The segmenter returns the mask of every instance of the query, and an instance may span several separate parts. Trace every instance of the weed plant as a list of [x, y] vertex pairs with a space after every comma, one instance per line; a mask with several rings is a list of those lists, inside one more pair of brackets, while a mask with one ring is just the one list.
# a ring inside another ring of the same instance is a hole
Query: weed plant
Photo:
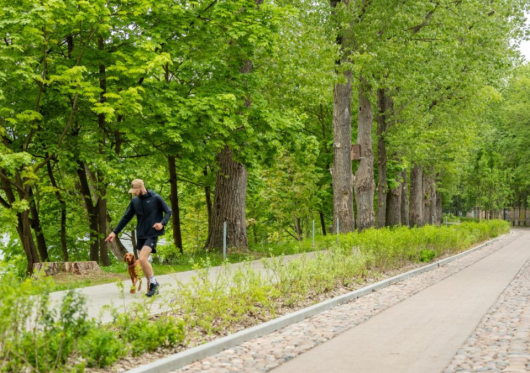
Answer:
[[48, 373], [55, 372], [83, 372], [86, 366], [101, 368], [115, 363], [118, 359], [131, 354], [136, 355], [165, 346], [170, 346], [180, 343], [184, 338], [184, 328], [181, 321], [168, 314], [159, 315], [154, 319], [149, 317], [148, 306], [144, 304], [135, 304], [133, 312], [116, 314], [113, 322], [104, 325], [87, 316], [85, 298], [77, 292], [68, 291], [59, 305], [53, 305], [50, 299], [50, 293], [54, 288], [49, 279], [39, 280], [29, 279], [15, 286], [16, 278], [12, 273], [5, 271], [0, 278], [2, 297], [0, 301], [0, 372], [33, 372]]
[[163, 347], [189, 342], [199, 335], [203, 340], [237, 331], [237, 329], [255, 324], [257, 320], [269, 320], [283, 307], [310, 303], [317, 295], [326, 293], [338, 286], [349, 286], [377, 273], [400, 268], [409, 263], [428, 262], [443, 255], [456, 253], [473, 245], [509, 231], [509, 223], [501, 221], [488, 221], [479, 223], [470, 222], [448, 227], [397, 228], [373, 229], [343, 235], [326, 237], [320, 241], [326, 250], [292, 257], [278, 256], [262, 260], [265, 271], [258, 271], [248, 263], [236, 266], [227, 265], [214, 277], [208, 257], [194, 265], [201, 268], [191, 282], [179, 284], [164, 312], [154, 317], [150, 316], [152, 301], [130, 305], [125, 313], [116, 308], [112, 308], [113, 322], [102, 324], [87, 317], [84, 298], [74, 292], [68, 292], [60, 307], [51, 307], [49, 294], [53, 286], [46, 281], [28, 280], [14, 287], [14, 278], [6, 271], [0, 279], [0, 290], [3, 295], [0, 301], [0, 372], [82, 372], [86, 366], [105, 367], [128, 355], [137, 355]]

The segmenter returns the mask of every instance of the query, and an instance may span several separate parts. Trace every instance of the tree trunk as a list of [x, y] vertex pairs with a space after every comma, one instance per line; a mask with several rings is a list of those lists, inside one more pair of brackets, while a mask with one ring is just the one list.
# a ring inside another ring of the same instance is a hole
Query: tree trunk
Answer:
[[35, 233], [35, 239], [36, 237], [38, 251], [40, 255], [41, 262], [46, 262], [49, 258], [47, 247], [41, 225], [40, 220], [39, 213], [35, 201], [33, 190], [34, 189], [30, 187], [26, 187], [27, 193], [28, 198], [30, 207], [31, 217], [30, 223], [32, 228]]
[[351, 152], [351, 84], [352, 74], [350, 70], [343, 73], [346, 80], [345, 84], [336, 83], [334, 90], [334, 109], [333, 122], [334, 154], [332, 170], [333, 200], [334, 215], [333, 222], [333, 228], [336, 232], [338, 218], [340, 232], [345, 233], [351, 232], [355, 229], [353, 203]]
[[246, 217], [245, 213], [247, 178], [247, 172], [244, 165], [233, 160], [233, 153], [227, 146], [216, 156], [219, 167], [216, 177], [216, 185], [214, 195], [214, 200], [211, 223], [208, 228], [208, 237], [206, 249], [223, 248], [223, 223], [227, 221], [227, 247], [233, 247], [248, 250], [248, 242], [246, 228]]
[[411, 227], [415, 226], [420, 227], [424, 225], [423, 218], [424, 199], [423, 192], [423, 170], [420, 166], [416, 166], [411, 170], [410, 203], [410, 219], [409, 223]]
[[39, 262], [39, 260], [36, 247], [35, 246], [31, 232], [31, 228], [27, 209], [26, 211], [17, 214], [20, 228], [19, 233], [24, 250], [26, 254], [27, 260], [27, 265], [26, 272], [29, 277], [32, 273], [34, 264]]
[[[33, 196], [33, 192], [31, 187], [25, 186], [21, 175], [18, 169], [15, 174], [15, 181], [18, 186], [17, 188], [20, 201], [25, 200], [28, 202], [29, 207], [29, 211], [32, 215], [31, 220], [28, 214], [28, 221], [31, 227], [35, 231], [37, 240], [37, 246], [40, 256], [40, 261], [46, 261], [48, 258], [48, 254], [47, 249], [41, 227], [38, 213]], [[34, 244], [33, 238], [30, 243]], [[29, 235], [31, 236], [31, 231], [29, 231]]]
[[431, 178], [430, 203], [430, 211], [429, 224], [434, 225], [436, 225], [437, 218], [436, 217], [436, 202], [437, 196], [435, 184], [435, 180]]
[[[211, 188], [207, 183], [207, 181], [205, 181], [205, 197], [207, 209], [208, 217], [208, 223], [209, 225], [211, 221], [212, 211], [211, 192]], [[206, 165], [203, 171], [204, 176], [207, 176], [208, 174], [207, 166]]]
[[442, 224], [442, 196], [440, 192], [437, 192], [436, 195], [436, 219], [435, 223], [438, 227], [439, 226]]
[[90, 234], [90, 260], [93, 261], [99, 262], [99, 256], [98, 221], [97, 212], [92, 200], [90, 189], [86, 172], [84, 163], [78, 160], [78, 167], [76, 171], [78, 175], [80, 182], [81, 193], [83, 194], [85, 205], [89, 220]]
[[[107, 205], [106, 194], [107, 184], [105, 180], [105, 176], [101, 171], [97, 171], [97, 185], [98, 199], [96, 206], [98, 217], [98, 236], [99, 242], [100, 258], [103, 266], [110, 266], [107, 243], [105, 240], [108, 232], [107, 225]], [[104, 63], [100, 63], [99, 68], [100, 102], [103, 106], [106, 102], [106, 82], [106, 68]], [[98, 124], [101, 132], [100, 155], [104, 156], [106, 147], [105, 134], [107, 129], [106, 118], [104, 114], [98, 114]], [[99, 34], [98, 41], [98, 47], [99, 51], [103, 52], [105, 48], [103, 36]]]
[[[21, 212], [17, 212], [17, 224], [16, 228], [24, 251], [26, 255], [27, 261], [26, 273], [29, 277], [32, 274], [33, 264], [38, 263], [39, 260], [36, 248], [34, 244], [30, 229], [30, 225], [28, 217], [28, 210]], [[9, 179], [1, 177], [0, 182], [3, 190], [11, 207], [17, 201], [11, 185]], [[5, 170], [1, 169], [3, 174], [5, 174]]]
[[322, 230], [322, 233], [325, 237], [326, 235], [326, 227], [325, 222], [324, 215], [322, 211], [319, 212], [321, 226]]
[[[116, 236], [114, 240], [112, 242], [108, 242], [107, 244], [111, 251], [118, 260], [121, 260], [128, 251], [123, 244], [118, 236]], [[110, 220], [108, 214], [107, 217], [107, 226], [110, 227]]]
[[403, 170], [401, 176], [403, 181], [401, 187], [401, 198], [402, 196], [401, 203], [401, 224], [405, 226], [409, 226], [409, 197], [408, 178], [408, 174], [407, 170]]
[[372, 126], [373, 118], [372, 107], [369, 100], [369, 90], [364, 79], [361, 78], [361, 83], [359, 89], [359, 102], [358, 137], [357, 141], [361, 147], [361, 159], [354, 179], [356, 204], [357, 204], [357, 224], [359, 231], [374, 226], [374, 205], [373, 207], [375, 186], [373, 165], [374, 159], [372, 148]]
[[377, 189], [378, 193], [377, 224], [378, 229], [386, 225], [387, 211], [387, 162], [386, 141], [385, 136], [390, 124], [390, 119], [391, 111], [393, 106], [391, 97], [388, 96], [388, 90], [382, 89], [378, 89], [378, 114], [377, 118], [378, 154], [378, 185]]
[[51, 183], [55, 190], [55, 194], [58, 201], [61, 207], [61, 221], [60, 225], [61, 237], [61, 249], [64, 262], [68, 262], [68, 253], [66, 239], [66, 204], [59, 190], [58, 185], [54, 176], [52, 167], [51, 162], [47, 162], [47, 167], [48, 173]]
[[301, 224], [301, 220], [299, 217], [295, 217], [294, 221], [297, 235], [297, 240], [300, 241], [303, 239], [303, 233]]
[[401, 208], [402, 198], [402, 192], [403, 188], [401, 183], [395, 188], [390, 190], [387, 196], [387, 203], [386, 207], [387, 211], [386, 220], [386, 226], [397, 226], [402, 224], [401, 219], [401, 214], [402, 206]]
[[[100, 255], [101, 263], [105, 266], [110, 266], [110, 259], [108, 254], [108, 250], [107, 243], [105, 240], [107, 231], [107, 211], [106, 188], [106, 183], [102, 182], [100, 184], [99, 197], [98, 202], [96, 206], [98, 213], [98, 237], [99, 241]], [[100, 180], [104, 178], [100, 175]]]
[[428, 175], [424, 171], [422, 184], [423, 188], [423, 224], [428, 225], [433, 225], [432, 216], [432, 211], [433, 191], [432, 193], [433, 185], [433, 178]]
[[171, 189], [170, 200], [172, 211], [173, 211], [172, 218], [173, 237], [174, 245], [179, 249], [181, 254], [183, 254], [183, 249], [181, 229], [180, 216], [180, 212], [178, 194], [178, 189], [176, 167], [176, 156], [168, 156], [168, 165], [170, 177], [170, 183]]
[[[332, 176], [333, 198], [333, 230], [336, 231], [338, 221], [340, 232], [346, 233], [354, 231], [355, 227], [355, 219], [353, 205], [353, 180], [351, 160], [351, 107], [352, 85], [352, 71], [349, 67], [341, 72], [337, 70], [337, 74], [341, 74], [346, 83], [336, 83], [333, 94], [334, 98], [333, 117], [333, 155]], [[347, 31], [340, 30], [337, 40], [343, 54], [342, 58], [336, 62], [339, 66], [343, 61], [347, 61], [353, 41], [353, 35]], [[336, 7], [340, 0], [330, 0], [332, 8]], [[331, 15], [335, 15], [334, 8]], [[344, 0], [344, 4], [349, 2]]]

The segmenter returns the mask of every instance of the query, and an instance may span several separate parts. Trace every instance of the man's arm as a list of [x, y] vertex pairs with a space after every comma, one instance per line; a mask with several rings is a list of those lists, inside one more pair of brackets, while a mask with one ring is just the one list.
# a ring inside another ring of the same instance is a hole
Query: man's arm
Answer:
[[120, 233], [123, 228], [127, 225], [134, 216], [135, 215], [135, 211], [133, 206], [132, 201], [131, 201], [124, 215], [121, 219], [117, 226], [113, 229], [113, 233], [118, 234]]
[[162, 198], [161, 196], [158, 196], [159, 201], [162, 209], [164, 212], [164, 217], [161, 223], [162, 223], [163, 226], [166, 226], [172, 214], [172, 211]]

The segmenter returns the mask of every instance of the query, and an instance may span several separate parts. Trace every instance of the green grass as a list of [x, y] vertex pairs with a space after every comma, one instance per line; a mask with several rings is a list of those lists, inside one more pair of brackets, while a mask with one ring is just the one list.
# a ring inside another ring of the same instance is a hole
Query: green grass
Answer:
[[[290, 255], [326, 249], [329, 245], [329, 236], [315, 236], [315, 246], [313, 247], [311, 238], [298, 242], [294, 241], [279, 243], [266, 243], [250, 245], [249, 251], [234, 251], [227, 254], [226, 263], [237, 263], [260, 259], [266, 257], [275, 257], [285, 255]], [[155, 275], [163, 275], [222, 265], [224, 262], [222, 253], [214, 252], [198, 251], [182, 255], [170, 244], [161, 247], [160, 253], [170, 251], [174, 253], [170, 264], [159, 264], [160, 257], [155, 255], [152, 264]], [[55, 286], [54, 290], [59, 291], [129, 280], [126, 263], [116, 261], [111, 266], [101, 267], [104, 275], [83, 275], [61, 274], [54, 276]]]
[[[149, 317], [152, 300], [134, 303], [128, 307], [128, 312], [120, 312], [121, 307], [109, 307], [114, 321], [105, 323], [90, 319], [85, 309], [86, 300], [79, 292], [68, 292], [60, 307], [50, 307], [49, 293], [54, 289], [53, 279], [27, 279], [14, 287], [15, 274], [7, 272], [0, 274], [0, 291], [2, 298], [0, 305], [0, 361], [9, 362], [3, 371], [14, 372], [28, 371], [51, 372], [82, 372], [85, 366], [103, 368], [126, 356], [134, 356], [163, 347], [170, 347], [198, 338], [202, 341], [234, 331], [241, 325], [247, 326], [269, 319], [287, 307], [295, 307], [320, 300], [318, 295], [327, 293], [339, 286], [343, 287], [375, 278], [389, 270], [401, 269], [410, 263], [429, 262], [442, 255], [458, 253], [480, 242], [509, 232], [509, 223], [502, 221], [487, 221], [479, 223], [465, 223], [447, 227], [397, 228], [373, 229], [322, 238], [315, 247], [328, 249], [309, 256], [302, 255], [287, 262], [279, 258], [263, 262], [267, 275], [257, 271], [249, 264], [230, 268], [212, 279], [208, 274], [208, 267], [222, 260], [221, 254], [200, 252], [195, 255], [174, 257], [175, 265], [155, 266], [155, 270], [175, 271], [180, 263], [184, 269], [206, 266], [187, 282], [178, 284], [165, 311], [153, 318]], [[266, 245], [252, 250], [253, 255], [269, 256], [293, 253], [312, 248], [310, 244], [294, 242], [283, 245]], [[125, 263], [117, 263], [98, 276], [125, 276]], [[231, 252], [230, 261], [251, 259], [250, 254]], [[118, 283], [118, 287], [124, 292], [124, 283]], [[121, 273], [111, 272], [113, 268]]]

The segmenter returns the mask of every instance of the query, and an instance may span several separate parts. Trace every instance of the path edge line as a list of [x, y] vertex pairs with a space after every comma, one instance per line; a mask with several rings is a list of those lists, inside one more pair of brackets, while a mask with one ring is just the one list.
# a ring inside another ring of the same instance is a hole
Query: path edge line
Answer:
[[269, 321], [201, 345], [135, 368], [127, 371], [127, 373], [168, 373], [174, 370], [179, 369], [196, 361], [213, 355], [241, 344], [249, 340], [269, 334], [282, 328], [301, 321], [307, 318], [328, 310], [341, 304], [417, 275], [437, 268], [481, 249], [511, 234], [510, 232], [455, 255], [375, 283], [362, 288], [313, 305]]

